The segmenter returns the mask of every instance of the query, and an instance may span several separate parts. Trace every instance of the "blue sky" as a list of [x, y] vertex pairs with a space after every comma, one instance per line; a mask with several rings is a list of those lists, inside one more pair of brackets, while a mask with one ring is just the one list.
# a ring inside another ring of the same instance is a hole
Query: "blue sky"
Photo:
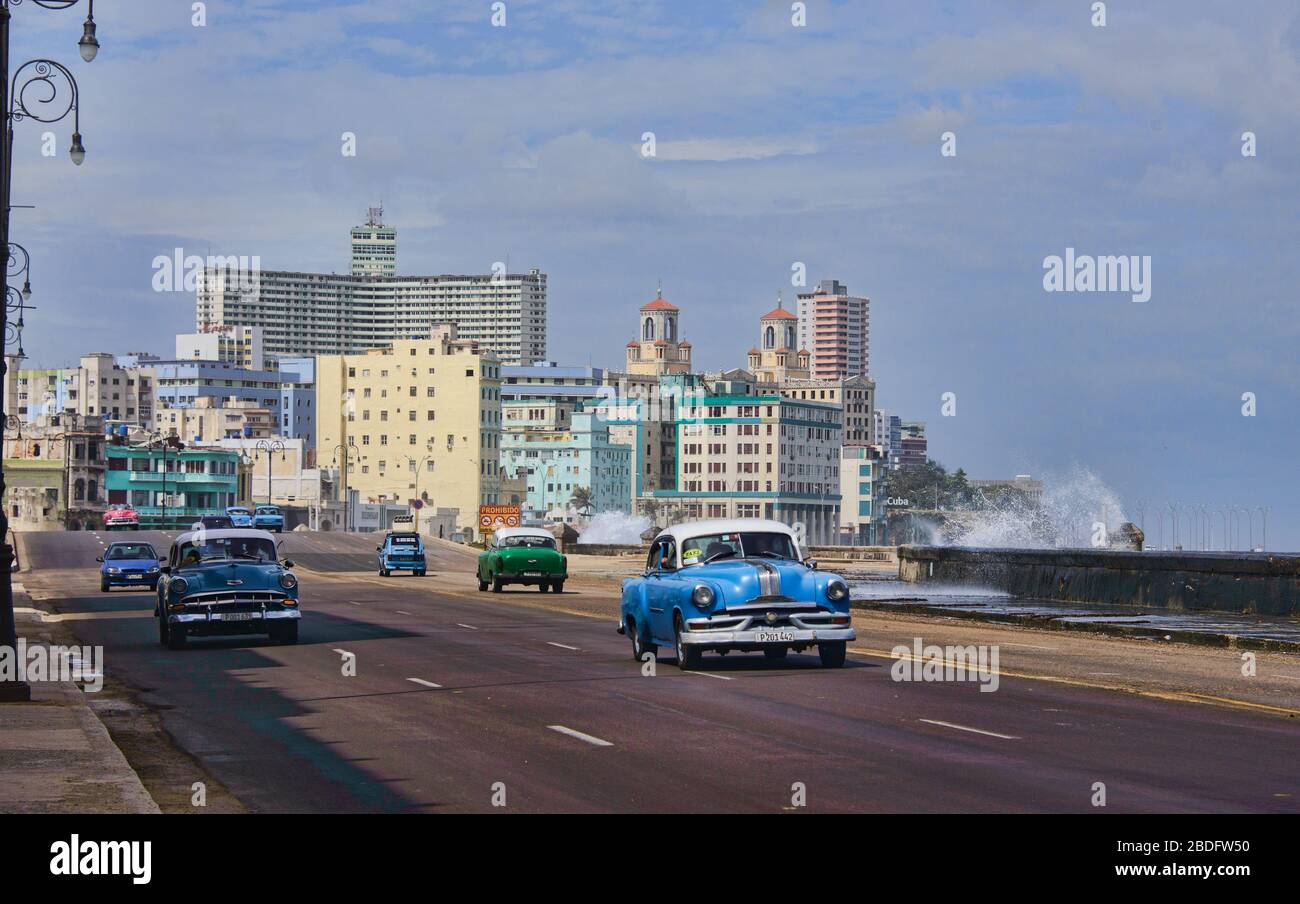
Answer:
[[[381, 197], [398, 235], [402, 272], [484, 272], [508, 255], [512, 271], [538, 266], [550, 275], [552, 359], [617, 367], [635, 315], [661, 279], [704, 368], [740, 366], [779, 290], [791, 298], [790, 264], [805, 262], [810, 282], [831, 277], [872, 298], [872, 369], [884, 408], [928, 423], [933, 457], [980, 477], [1065, 473], [1084, 465], [1112, 487], [1130, 511], [1169, 503], [1269, 507], [1270, 547], [1300, 548], [1295, 451], [1300, 442], [1296, 247], [1300, 202], [1300, 11], [1293, 2], [1109, 2], [1105, 29], [1091, 26], [1091, 1], [808, 3], [807, 28], [790, 26], [790, 3], [529, 2], [506, 0], [507, 27], [490, 26], [490, 2], [211, 0], [201, 29], [183, 0], [102, 0], [95, 6], [103, 50], [90, 66], [76, 58], [82, 12], [15, 8], [13, 57], [56, 56], [80, 79], [87, 164], [72, 169], [61, 123], [57, 158], [40, 157], [41, 126], [18, 124], [15, 192], [14, 237], [33, 251], [35, 304], [24, 339], [33, 366], [71, 363], [83, 351], [171, 350], [173, 333], [193, 327], [193, 296], [151, 292], [151, 260], [180, 246], [190, 253], [258, 254], [267, 269], [347, 269], [347, 230]], [[1123, 294], [1044, 293], [1042, 260], [1071, 246], [1086, 254], [1150, 255], [1154, 294], [1144, 305]], [[341, 132], [358, 134], [358, 157], [340, 155]], [[640, 156], [642, 132], [657, 134], [657, 158]], [[1258, 156], [1240, 155], [1244, 130], [1257, 133]], [[957, 134], [957, 156], [940, 156], [942, 132]], [[957, 393], [957, 416], [939, 416], [943, 393]], [[1242, 417], [1242, 393], [1256, 393], [1257, 416]]]

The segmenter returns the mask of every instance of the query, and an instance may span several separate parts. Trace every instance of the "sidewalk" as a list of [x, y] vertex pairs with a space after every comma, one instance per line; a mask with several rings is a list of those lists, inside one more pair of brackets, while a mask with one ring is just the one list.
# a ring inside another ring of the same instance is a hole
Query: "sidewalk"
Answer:
[[[87, 702], [87, 695], [74, 682], [43, 682], [32, 684], [32, 702], [0, 704], [0, 813], [158, 813], [158, 808]], [[44, 622], [22, 584], [14, 581], [14, 597], [18, 633], [30, 645], [63, 642], [52, 637], [52, 625]]]

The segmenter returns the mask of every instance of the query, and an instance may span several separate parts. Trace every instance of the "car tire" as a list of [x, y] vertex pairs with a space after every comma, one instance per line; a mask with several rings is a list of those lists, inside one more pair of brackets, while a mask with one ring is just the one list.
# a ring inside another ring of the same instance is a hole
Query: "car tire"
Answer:
[[503, 583], [498, 576], [492, 579], [492, 592], [497, 593], [502, 593]]
[[176, 625], [174, 626], [169, 624], [167, 628], [167, 647], [171, 650], [182, 650], [186, 645], [187, 638], [185, 629], [183, 625]]
[[683, 671], [694, 671], [700, 668], [702, 657], [702, 651], [694, 646], [684, 644], [682, 637], [682, 623], [679, 615], [674, 622], [675, 652], [679, 669]]
[[165, 647], [169, 646], [168, 628], [168, 624], [165, 618], [160, 616], [158, 620], [159, 644]]
[[552, 593], [558, 594], [563, 592], [564, 581], [562, 580], [560, 581], [552, 582], [551, 587]]
[[379, 575], [385, 577], [389, 576], [390, 572], [388, 570], [380, 568]]
[[537, 584], [538, 592], [545, 593], [549, 590], [550, 586], [548, 582], [542, 581]]
[[276, 626], [271, 635], [271, 639], [276, 643], [280, 645], [295, 645], [298, 641], [298, 631], [299, 625], [296, 620], [284, 625]]
[[109, 586], [107, 580], [101, 580], [100, 585], [100, 592], [109, 592]]
[[421, 569], [414, 572], [415, 576], [419, 577], [423, 577], [427, 574], [425, 570]]
[[846, 660], [847, 644], [843, 641], [838, 642], [824, 643], [818, 644], [818, 651], [822, 667], [827, 668], [839, 668], [843, 666]]
[[785, 661], [790, 648], [783, 646], [776, 646], [774, 647], [764, 647], [763, 651], [765, 658], [771, 661]]
[[488, 582], [480, 579], [478, 581], [478, 591], [483, 592], [487, 591], [488, 587]]
[[657, 645], [647, 642], [638, 626], [633, 622], [628, 625], [628, 633], [631, 639], [634, 659], [638, 663], [643, 662], [646, 653], [651, 653], [657, 660], [658, 654]]

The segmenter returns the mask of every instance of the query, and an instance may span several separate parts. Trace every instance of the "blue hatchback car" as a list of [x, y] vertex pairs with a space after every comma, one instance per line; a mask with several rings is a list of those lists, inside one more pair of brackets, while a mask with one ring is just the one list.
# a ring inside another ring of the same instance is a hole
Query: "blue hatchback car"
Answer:
[[647, 653], [657, 655], [658, 645], [672, 646], [682, 670], [699, 669], [704, 650], [722, 653], [762, 651], [769, 660], [783, 660], [788, 652], [817, 647], [822, 666], [836, 669], [845, 663], [847, 643], [857, 638], [851, 623], [849, 587], [842, 577], [818, 570], [801, 558], [796, 534], [782, 522], [759, 519], [736, 519], [689, 522], [662, 531], [653, 542], [644, 576], [624, 581], [618, 631], [631, 637], [634, 655], [640, 662]]
[[401, 532], [395, 531], [387, 534], [382, 545], [376, 547], [378, 555], [379, 575], [386, 576], [397, 570], [411, 570], [415, 576], [425, 576], [427, 567], [426, 553], [421, 536], [415, 532]]
[[284, 514], [278, 506], [270, 505], [258, 505], [255, 509], [252, 520], [252, 527], [262, 530], [272, 531], [278, 533], [282, 532], [284, 528]]
[[100, 563], [100, 592], [109, 592], [111, 588], [124, 586], [153, 589], [157, 587], [160, 575], [160, 560], [151, 544], [136, 542], [116, 542], [109, 545], [102, 556], [95, 560]]

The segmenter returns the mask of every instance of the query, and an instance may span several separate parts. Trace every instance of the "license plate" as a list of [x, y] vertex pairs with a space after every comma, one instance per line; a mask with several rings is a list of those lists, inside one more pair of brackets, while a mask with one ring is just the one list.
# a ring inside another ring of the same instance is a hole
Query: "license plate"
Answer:
[[222, 621], [249, 621], [260, 617], [260, 613], [242, 612], [233, 612], [231, 613], [224, 613], [219, 616]]
[[543, 573], [539, 571], [527, 571], [523, 573], [523, 576], [528, 577], [541, 577]]
[[795, 638], [793, 630], [765, 630], [756, 632], [756, 641], [760, 643], [793, 642]]
[[127, 580], [141, 580], [144, 576], [137, 574], [127, 575]]

